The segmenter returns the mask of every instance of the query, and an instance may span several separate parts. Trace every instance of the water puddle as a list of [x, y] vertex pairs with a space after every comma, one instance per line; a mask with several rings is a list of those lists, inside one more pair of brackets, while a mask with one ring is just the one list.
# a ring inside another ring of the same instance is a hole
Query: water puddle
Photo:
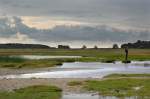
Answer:
[[59, 66], [52, 69], [54, 70], [48, 71], [41, 71], [25, 74], [12, 75], [0, 76], [0, 78], [101, 78], [109, 74], [118, 73], [122, 73], [126, 74], [129, 73], [136, 74], [150, 73], [150, 66], [146, 66], [143, 64], [149, 64], [150, 62], [150, 61], [145, 61], [141, 62], [139, 61], [135, 61], [132, 63], [128, 64], [124, 64], [120, 62], [113, 63], [109, 63], [91, 62], [81, 62], [69, 63], [65, 63], [61, 66]]
[[91, 94], [86, 94], [88, 93], [82, 94], [74, 94], [70, 93], [72, 94], [64, 94], [61, 99], [150, 99], [148, 98], [140, 98], [135, 96], [129, 97], [122, 97], [118, 98], [120, 97], [110, 96], [103, 96]]
[[36, 55], [18, 55], [16, 56], [9, 56], [12, 57], [19, 57], [27, 59], [44, 59], [57, 58], [81, 58], [81, 56], [50, 56]]

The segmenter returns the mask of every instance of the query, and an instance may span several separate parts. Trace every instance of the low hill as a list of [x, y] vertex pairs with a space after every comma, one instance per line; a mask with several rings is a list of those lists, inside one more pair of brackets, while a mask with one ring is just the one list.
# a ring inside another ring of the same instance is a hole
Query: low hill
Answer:
[[48, 45], [36, 44], [27, 44], [13, 43], [9, 43], [7, 44], [0, 44], [0, 49], [48, 49], [53, 47], [46, 46]]

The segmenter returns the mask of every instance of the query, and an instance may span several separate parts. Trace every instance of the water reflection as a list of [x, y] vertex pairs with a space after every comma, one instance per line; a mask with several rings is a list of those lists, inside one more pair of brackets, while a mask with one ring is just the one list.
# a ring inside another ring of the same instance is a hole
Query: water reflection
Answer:
[[95, 95], [84, 93], [86, 94], [64, 94], [61, 99], [149, 99], [150, 97], [139, 97], [135, 96], [127, 97], [121, 97], [109, 96], [105, 96]]
[[44, 55], [46, 56], [40, 55], [18, 55], [16, 56], [9, 56], [12, 57], [19, 57], [27, 59], [43, 59], [56, 58], [81, 58], [81, 56], [48, 56]]
[[15, 75], [11, 75], [1, 76], [0, 78], [101, 78], [109, 74], [118, 73], [126, 73], [124, 74], [130, 73], [134, 74], [150, 73], [150, 66], [144, 66], [145, 63], [148, 64], [150, 63], [149, 61], [144, 61], [146, 62], [135, 62], [128, 64], [124, 64], [120, 62], [115, 63], [109, 63], [91, 62], [87, 62], [89, 63], [84, 62], [66, 63], [65, 63], [61, 66], [54, 68], [53, 69], [55, 70], [47, 71], [35, 72], [27, 74]]

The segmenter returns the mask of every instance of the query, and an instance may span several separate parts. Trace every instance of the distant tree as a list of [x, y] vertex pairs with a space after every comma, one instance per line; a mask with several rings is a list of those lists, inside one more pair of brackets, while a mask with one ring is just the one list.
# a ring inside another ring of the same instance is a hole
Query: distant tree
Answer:
[[98, 49], [98, 48], [95, 44], [94, 49]]
[[87, 48], [84, 44], [82, 47], [82, 49], [86, 49]]
[[70, 46], [68, 45], [58, 45], [58, 48], [61, 49], [70, 49]]
[[125, 47], [132, 48], [141, 48], [150, 49], [150, 41], [144, 41], [138, 40], [138, 41], [134, 43], [129, 43], [123, 44], [122, 43], [121, 48], [127, 48]]
[[117, 44], [114, 44], [113, 47], [113, 49], [118, 49], [119, 48]]

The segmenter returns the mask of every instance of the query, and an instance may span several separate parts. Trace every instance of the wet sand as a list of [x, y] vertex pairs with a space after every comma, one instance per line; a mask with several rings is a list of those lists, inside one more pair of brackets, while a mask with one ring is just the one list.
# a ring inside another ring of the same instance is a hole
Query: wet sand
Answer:
[[82, 91], [85, 92], [82, 90], [81, 90], [80, 86], [74, 87], [69, 86], [68, 83], [68, 82], [73, 81], [85, 81], [90, 79], [91, 80], [90, 78], [83, 79], [79, 78], [80, 79], [76, 78], [74, 79], [70, 78], [64, 79], [65, 78], [53, 79], [41, 79], [31, 78], [29, 79], [0, 79], [0, 90], [3, 91], [13, 91], [15, 89], [23, 88], [28, 86], [37, 85], [54, 85], [64, 90], [63, 91], [63, 92], [68, 93], [72, 92], [75, 93], [81, 93]]
[[0, 68], [0, 76], [7, 75], [14, 75], [19, 74], [32, 73], [36, 72], [49, 71], [56, 70], [54, 68], [56, 67], [47, 67], [45, 68], [34, 68], [30, 69], [32, 68], [25, 69], [27, 68], [19, 69], [14, 69], [4, 68]]

